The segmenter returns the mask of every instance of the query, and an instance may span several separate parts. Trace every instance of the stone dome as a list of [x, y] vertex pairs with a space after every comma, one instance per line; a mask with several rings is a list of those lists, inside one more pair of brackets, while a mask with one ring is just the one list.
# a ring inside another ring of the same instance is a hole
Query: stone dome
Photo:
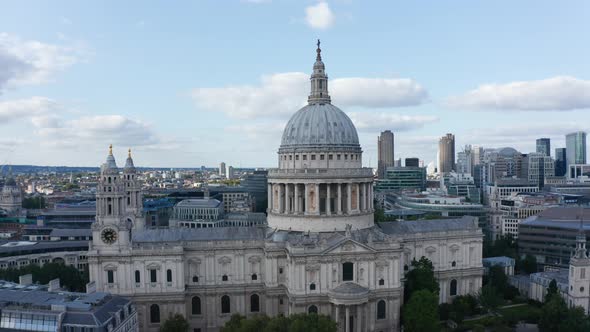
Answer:
[[356, 129], [350, 118], [345, 113], [335, 106], [328, 103], [326, 104], [311, 104], [304, 107], [294, 114], [286, 125], [282, 136], [281, 149], [299, 148], [308, 147], [343, 147], [360, 148], [359, 141]]

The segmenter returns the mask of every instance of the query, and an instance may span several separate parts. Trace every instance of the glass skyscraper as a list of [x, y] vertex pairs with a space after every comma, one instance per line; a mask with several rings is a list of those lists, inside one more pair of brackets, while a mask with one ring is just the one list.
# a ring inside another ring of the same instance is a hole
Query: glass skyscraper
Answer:
[[564, 176], [566, 173], [566, 148], [556, 148], [555, 151], [555, 176]]
[[536, 151], [537, 153], [541, 153], [547, 156], [550, 156], [550, 139], [548, 138], [540, 138], [536, 140]]
[[566, 157], [567, 165], [578, 164], [586, 164], [586, 133], [581, 131], [572, 133], [566, 135]]

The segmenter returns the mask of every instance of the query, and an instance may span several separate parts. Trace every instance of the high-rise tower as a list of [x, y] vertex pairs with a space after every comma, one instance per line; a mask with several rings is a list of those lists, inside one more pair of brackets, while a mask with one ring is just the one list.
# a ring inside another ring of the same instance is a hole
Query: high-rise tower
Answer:
[[566, 135], [566, 156], [567, 166], [574, 164], [586, 164], [586, 133], [581, 131], [577, 132], [574, 132]]
[[550, 139], [548, 138], [540, 138], [536, 140], [536, 152], [544, 154], [546, 156], [550, 156], [551, 152]]
[[393, 167], [395, 162], [394, 157], [394, 134], [390, 130], [382, 131], [378, 139], [378, 178], [384, 178], [387, 167]]
[[452, 133], [448, 133], [439, 140], [439, 166], [438, 173], [447, 173], [452, 171], [456, 169], [455, 164], [455, 137]]

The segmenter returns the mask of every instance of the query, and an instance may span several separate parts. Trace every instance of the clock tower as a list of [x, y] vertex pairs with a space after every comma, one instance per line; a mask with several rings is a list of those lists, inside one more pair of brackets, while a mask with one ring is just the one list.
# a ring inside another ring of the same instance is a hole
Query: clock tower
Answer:
[[111, 144], [106, 161], [101, 167], [96, 194], [96, 219], [92, 227], [93, 233], [92, 247], [102, 254], [119, 253], [130, 250], [131, 238], [133, 229], [143, 228], [141, 185], [138, 181], [130, 150], [125, 166], [122, 171], [117, 167]]

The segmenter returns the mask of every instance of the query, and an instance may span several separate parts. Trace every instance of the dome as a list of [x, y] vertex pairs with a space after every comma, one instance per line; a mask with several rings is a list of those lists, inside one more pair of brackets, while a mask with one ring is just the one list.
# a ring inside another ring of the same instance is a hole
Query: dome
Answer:
[[304, 107], [294, 114], [287, 124], [284, 130], [281, 143], [281, 148], [290, 148], [331, 146], [360, 148], [357, 132], [354, 125], [349, 117], [337, 107], [330, 104], [311, 104]]
[[506, 147], [498, 149], [498, 154], [504, 157], [512, 157], [517, 154], [519, 154], [519, 152], [515, 149], [511, 147]]
[[287, 124], [284, 130], [280, 147], [279, 152], [292, 150], [298, 148], [339, 148], [352, 149], [360, 151], [360, 147], [356, 129], [350, 118], [342, 111], [338, 107], [331, 105], [331, 99], [328, 92], [328, 78], [325, 71], [325, 66], [322, 60], [318, 41], [317, 55], [313, 68], [313, 72], [310, 79], [311, 83], [311, 90], [308, 100], [308, 104], [294, 114]]

